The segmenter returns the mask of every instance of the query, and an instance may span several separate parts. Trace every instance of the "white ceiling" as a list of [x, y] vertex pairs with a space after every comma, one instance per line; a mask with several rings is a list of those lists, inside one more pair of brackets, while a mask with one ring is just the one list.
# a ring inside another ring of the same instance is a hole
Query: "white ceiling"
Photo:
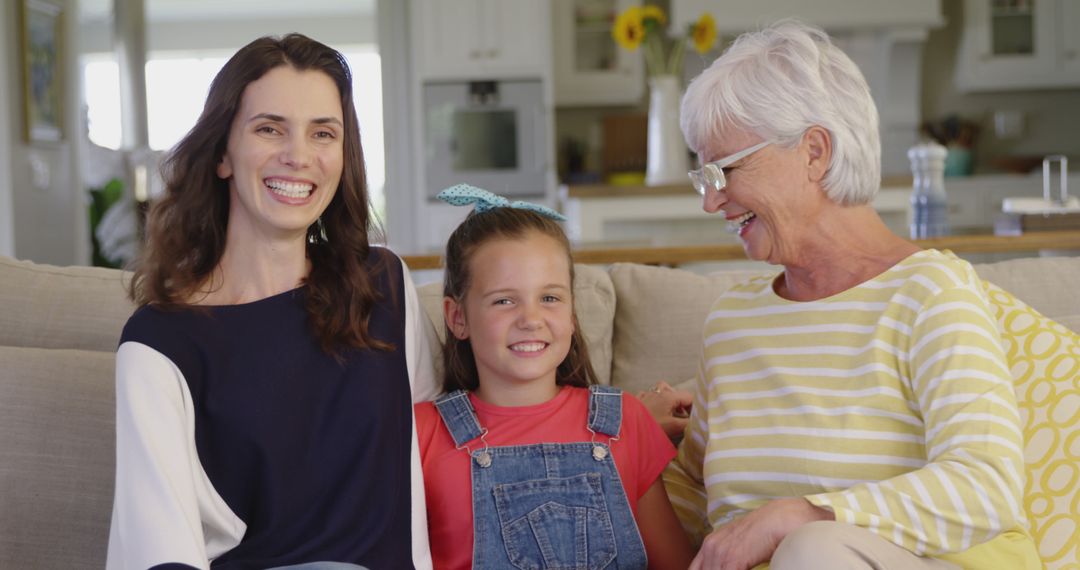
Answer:
[[[236, 19], [256, 17], [260, 19], [274, 18], [374, 14], [376, 0], [144, 0], [147, 21], [199, 20], [206, 19]], [[78, 0], [80, 19], [84, 21], [110, 19], [114, 0]]]

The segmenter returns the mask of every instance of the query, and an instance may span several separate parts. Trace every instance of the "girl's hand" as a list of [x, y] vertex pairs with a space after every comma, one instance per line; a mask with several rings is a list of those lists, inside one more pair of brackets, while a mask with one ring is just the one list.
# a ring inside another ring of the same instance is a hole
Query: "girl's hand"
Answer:
[[688, 418], [694, 396], [689, 392], [675, 389], [665, 381], [661, 381], [653, 389], [637, 393], [638, 399], [644, 404], [650, 414], [672, 441], [681, 438], [688, 423]]
[[815, 506], [801, 498], [786, 498], [772, 501], [742, 517], [731, 522], [714, 531], [705, 538], [700, 550], [690, 566], [690, 570], [722, 569], [727, 570], [747, 570], [763, 562], [769, 561], [782, 540], [790, 533], [802, 525], [819, 520], [834, 520], [833, 513]]

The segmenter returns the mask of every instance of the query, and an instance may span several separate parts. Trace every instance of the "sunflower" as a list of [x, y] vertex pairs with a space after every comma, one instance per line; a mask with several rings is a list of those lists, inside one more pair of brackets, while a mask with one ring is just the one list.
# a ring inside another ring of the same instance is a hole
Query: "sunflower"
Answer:
[[621, 47], [631, 51], [635, 51], [644, 39], [645, 33], [641, 9], [633, 5], [618, 16], [612, 29], [612, 36]]
[[648, 76], [671, 75], [679, 76], [682, 72], [683, 61], [688, 44], [692, 44], [698, 52], [704, 54], [716, 43], [717, 35], [715, 20], [708, 13], [704, 14], [695, 22], [686, 26], [684, 34], [669, 36], [666, 29], [668, 22], [667, 15], [663, 9], [653, 4], [646, 4], [642, 6], [630, 6], [616, 17], [611, 30], [612, 36], [619, 46], [630, 51], [636, 51], [641, 45]]
[[654, 21], [657, 28], [664, 26], [667, 22], [665, 13], [659, 6], [649, 4], [651, 5], [645, 5], [640, 8], [641, 18], [646, 24], [650, 20]]
[[697, 22], [693, 24], [690, 31], [690, 35], [695, 49], [698, 53], [703, 54], [713, 47], [717, 38], [717, 31], [715, 22], [712, 16], [708, 13], [703, 13], [700, 17]]

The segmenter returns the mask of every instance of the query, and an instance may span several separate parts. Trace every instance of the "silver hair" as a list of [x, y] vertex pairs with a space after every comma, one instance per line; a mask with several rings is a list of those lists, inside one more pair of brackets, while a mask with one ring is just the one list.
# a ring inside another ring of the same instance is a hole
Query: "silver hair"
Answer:
[[819, 28], [788, 18], [759, 31], [743, 33], [718, 59], [690, 83], [682, 101], [680, 124], [688, 145], [696, 154], [719, 140], [728, 130], [744, 130], [788, 148], [796, 147], [806, 129], [816, 125], [826, 128], [832, 138], [832, 158], [823, 185], [828, 197], [840, 205], [870, 204], [880, 185], [881, 156], [878, 113], [864, 77], [852, 60], [831, 42], [827, 34]]

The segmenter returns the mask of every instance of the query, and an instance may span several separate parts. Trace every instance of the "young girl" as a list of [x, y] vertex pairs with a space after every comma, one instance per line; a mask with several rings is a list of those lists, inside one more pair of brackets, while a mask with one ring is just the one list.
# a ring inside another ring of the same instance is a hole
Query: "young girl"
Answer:
[[596, 386], [583, 337], [577, 326], [572, 298], [573, 270], [568, 241], [557, 221], [562, 216], [542, 206], [509, 201], [479, 189], [460, 184], [439, 194], [440, 199], [459, 205], [475, 203], [476, 208], [448, 239], [443, 301], [447, 338], [444, 354], [446, 396], [418, 405], [415, 410], [426, 491], [432, 554], [436, 568], [646, 568], [669, 568], [687, 568], [693, 555], [666, 495], [659, 475], [675, 454], [671, 443], [637, 400], [609, 387]]

